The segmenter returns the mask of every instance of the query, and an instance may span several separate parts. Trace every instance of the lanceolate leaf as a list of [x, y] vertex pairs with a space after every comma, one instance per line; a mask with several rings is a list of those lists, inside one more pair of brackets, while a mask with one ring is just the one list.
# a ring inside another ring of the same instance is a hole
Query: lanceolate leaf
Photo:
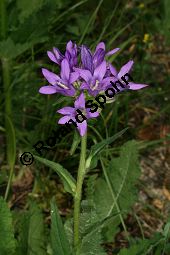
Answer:
[[67, 239], [62, 221], [59, 214], [58, 209], [56, 205], [54, 198], [51, 202], [51, 243], [53, 254], [54, 255], [72, 255], [71, 250], [69, 246], [69, 243]]
[[23, 255], [46, 255], [45, 247], [44, 228], [44, 224], [42, 214], [36, 203], [32, 203], [31, 202], [29, 211], [24, 213], [21, 219], [20, 235], [18, 236], [20, 236], [19, 241], [20, 239], [18, 250], [19, 250], [19, 254]]
[[0, 198], [0, 254], [5, 255], [13, 255], [15, 251], [16, 245], [16, 241], [14, 238], [13, 228], [12, 223], [12, 217], [9, 209], [6, 203], [3, 199], [4, 198]]
[[99, 143], [92, 146], [91, 149], [90, 153], [86, 161], [86, 168], [87, 170], [90, 166], [92, 160], [101, 150], [102, 152], [102, 148], [103, 150], [105, 146], [110, 144], [125, 133], [128, 128], [126, 128], [124, 129], [113, 136], [106, 139]]
[[74, 196], [76, 187], [76, 182], [75, 180], [68, 171], [59, 164], [57, 163], [55, 163], [49, 160], [42, 158], [38, 156], [34, 156], [36, 160], [37, 159], [40, 162], [54, 170], [60, 177], [63, 183], [65, 190], [70, 193]]

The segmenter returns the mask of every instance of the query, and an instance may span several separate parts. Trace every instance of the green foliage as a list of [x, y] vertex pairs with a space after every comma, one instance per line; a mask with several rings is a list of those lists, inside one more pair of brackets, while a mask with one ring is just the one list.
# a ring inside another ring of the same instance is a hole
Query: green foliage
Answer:
[[27, 50], [32, 46], [32, 43], [22, 43], [24, 44], [19, 43], [15, 43], [11, 38], [7, 38], [7, 39], [0, 42], [0, 58], [14, 59]]
[[[120, 214], [126, 215], [129, 210], [135, 201], [136, 199], [136, 192], [135, 185], [140, 174], [138, 160], [138, 156], [137, 145], [135, 141], [128, 142], [121, 148], [120, 157], [112, 159], [107, 168], [106, 171], [110, 181], [113, 193], [114, 193], [115, 199], [118, 204], [120, 208]], [[111, 196], [111, 192], [106, 182], [103, 178], [98, 178], [96, 182], [95, 187], [94, 199], [97, 211], [101, 218], [102, 219], [111, 215], [116, 212], [115, 206], [115, 202]], [[117, 220], [114, 224], [118, 224]], [[107, 201], [106, 199], [107, 196]]]
[[169, 253], [168, 243], [166, 243], [166, 238], [160, 233], [156, 233], [152, 238], [148, 239], [142, 239], [144, 240], [139, 239], [135, 240], [136, 239], [132, 239], [132, 243], [134, 243], [128, 248], [124, 248], [117, 254], [120, 255], [159, 255], [163, 255], [167, 254], [168, 255]]
[[124, 129], [113, 136], [103, 140], [103, 141], [96, 144], [92, 146], [88, 157], [86, 161], [86, 169], [88, 170], [90, 167], [92, 163], [92, 159], [96, 158], [96, 157], [106, 146], [107, 145], [111, 144], [111, 143], [120, 137], [125, 133], [128, 128], [126, 128]]
[[68, 171], [59, 164], [57, 163], [55, 163], [49, 160], [36, 156], [34, 156], [38, 161], [42, 163], [48, 167], [50, 167], [52, 169], [60, 176], [61, 180], [63, 183], [65, 190], [70, 193], [74, 196], [75, 191], [76, 187], [76, 182], [75, 180]]
[[72, 155], [76, 152], [75, 151], [77, 148], [80, 142], [80, 137], [76, 129], [74, 132], [74, 133], [72, 145], [70, 149], [70, 155]]
[[15, 251], [16, 245], [16, 240], [14, 239], [14, 235], [12, 223], [12, 218], [11, 213], [8, 207], [6, 202], [4, 201], [2, 197], [0, 197], [0, 255], [13, 255]]
[[88, 199], [90, 200], [86, 200], [82, 201], [81, 205], [82, 211], [80, 218], [80, 224], [81, 244], [81, 250], [80, 254], [83, 255], [89, 255], [87, 254], [93, 255], [97, 254], [104, 255], [106, 254], [103, 247], [101, 246], [103, 238], [101, 233], [102, 227], [102, 223], [98, 215], [97, 215], [95, 206], [92, 200]]
[[[83, 200], [81, 204], [82, 212], [80, 218], [81, 249], [81, 255], [90, 254], [94, 255], [97, 254], [106, 254], [102, 246], [103, 238], [108, 235], [108, 239], [110, 238], [109, 234], [113, 236], [118, 232], [118, 226], [120, 223], [119, 214], [125, 216], [134, 203], [136, 199], [136, 192], [135, 185], [140, 173], [139, 169], [138, 158], [137, 143], [134, 141], [130, 141], [121, 147], [120, 157], [111, 160], [107, 168], [107, 173], [112, 186], [112, 192], [108, 186], [108, 184], [102, 177], [98, 178], [95, 175], [90, 177], [88, 181], [86, 190], [87, 200]], [[72, 243], [71, 232], [72, 225], [72, 221], [69, 221], [65, 226], [70, 235], [68, 235], [71, 245]], [[120, 211], [117, 211], [116, 202], [119, 206]], [[115, 196], [115, 201], [112, 196], [113, 191]]]
[[151, 243], [151, 241], [149, 240], [139, 240], [136, 242], [137, 243], [133, 245], [129, 248], [128, 249], [124, 248], [117, 254], [119, 255], [142, 255], [140, 254], [144, 255], [145, 253], [148, 249]]
[[19, 16], [20, 20], [22, 20], [26, 18], [30, 15], [34, 13], [35, 12], [36, 12], [43, 6], [44, 2], [44, 0], [33, 0], [29, 1], [25, 0], [17, 0], [17, 6], [20, 11], [20, 15]]
[[81, 250], [80, 255], [106, 255], [106, 253], [101, 245], [102, 241], [101, 231], [99, 229], [98, 231], [94, 230], [96, 231], [91, 231], [90, 233], [83, 237], [81, 246]]
[[[100, 222], [100, 230], [104, 228], [104, 235], [106, 240], [110, 240], [117, 233], [119, 225], [122, 221], [120, 216], [125, 217], [136, 200], [137, 190], [135, 189], [135, 185], [140, 174], [138, 160], [138, 151], [137, 144], [135, 141], [131, 141], [122, 146], [120, 153], [120, 157], [111, 160], [111, 161], [106, 169], [105, 176], [106, 180], [102, 177], [96, 179], [94, 176], [93, 186], [91, 181], [92, 188], [88, 183], [87, 190], [87, 194], [90, 200], [92, 200], [93, 208], [91, 212], [92, 215], [86, 215], [86, 219], [92, 219], [90, 223], [91, 225], [95, 225], [98, 222]], [[85, 219], [82, 225], [83, 227], [85, 224]], [[95, 210], [95, 216], [93, 215]]]
[[54, 198], [51, 202], [51, 244], [53, 252], [53, 255], [58, 255], [56, 254], [65, 255], [70, 255], [72, 254], [69, 245], [65, 232], [64, 227], [59, 214], [58, 209], [56, 205]]
[[19, 242], [18, 248], [17, 255], [23, 254], [28, 255], [46, 255], [46, 246], [44, 232], [44, 228], [43, 217], [41, 211], [35, 202], [31, 202], [30, 205], [29, 211], [24, 213], [23, 214], [20, 220], [19, 235]]

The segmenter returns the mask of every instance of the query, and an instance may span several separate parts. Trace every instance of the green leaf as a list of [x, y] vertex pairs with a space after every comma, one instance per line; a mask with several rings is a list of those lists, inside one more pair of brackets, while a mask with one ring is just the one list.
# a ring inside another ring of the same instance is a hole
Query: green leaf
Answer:
[[40, 162], [54, 170], [60, 177], [66, 191], [70, 193], [74, 196], [76, 188], [76, 182], [75, 180], [68, 171], [59, 164], [57, 163], [55, 163], [49, 160], [34, 155], [34, 158], [38, 160]]
[[120, 137], [125, 133], [128, 128], [126, 128], [124, 129], [113, 136], [106, 139], [99, 143], [92, 146], [91, 149], [90, 153], [86, 161], [86, 169], [89, 169], [93, 158], [100, 152], [103, 150], [106, 145], [108, 145]]
[[[114, 192], [115, 198], [119, 205], [120, 209], [123, 213], [128, 211], [133, 204], [136, 199], [137, 191], [135, 187], [137, 180], [140, 175], [139, 165], [138, 160], [138, 151], [137, 142], [133, 141], [128, 142], [121, 148], [120, 157], [112, 159], [108, 166], [106, 170], [112, 187], [112, 191]], [[114, 212], [115, 204], [111, 195], [110, 190], [106, 182], [103, 178], [99, 178], [96, 182], [95, 189], [95, 202], [98, 213], [102, 218], [108, 216], [113, 212]], [[107, 200], [105, 199], [107, 196]]]
[[[160, 252], [162, 253], [155, 253], [155, 247], [159, 246], [160, 242], [161, 244], [163, 240], [161, 235], [157, 233], [150, 239], [136, 239], [138, 240], [132, 239], [132, 242], [135, 242], [129, 248], [125, 248], [121, 249], [121, 251], [117, 254], [120, 255], [147, 255], [152, 254], [156, 255], [159, 254], [159, 255], [164, 253]], [[159, 250], [162, 251], [163, 245], [162, 248]], [[152, 250], [154, 253], [151, 253]], [[154, 248], [154, 251], [153, 250]]]
[[119, 255], [139, 255], [144, 254], [144, 252], [148, 249], [150, 242], [150, 240], [141, 240], [139, 241], [135, 244], [133, 245], [129, 248], [128, 249], [124, 248], [117, 254]]
[[45, 248], [44, 227], [43, 217], [41, 211], [35, 202], [31, 202], [30, 205], [29, 211], [24, 213], [22, 216], [20, 223], [19, 234], [19, 238], [20, 240], [18, 249], [20, 254], [31, 255], [46, 255]]
[[9, 209], [6, 202], [4, 201], [2, 197], [0, 197], [0, 254], [3, 255], [13, 255], [15, 251], [16, 245], [16, 240], [14, 239], [14, 235], [12, 223], [12, 217]]
[[63, 224], [61, 219], [54, 199], [52, 199], [51, 204], [51, 244], [53, 252], [53, 255], [71, 255], [71, 250], [69, 246], [69, 243], [67, 239]]
[[170, 221], [168, 222], [167, 222], [165, 226], [163, 231], [163, 235], [168, 239], [170, 236]]
[[11, 38], [7, 38], [6, 40], [0, 42], [0, 58], [5, 58], [12, 59], [16, 57], [22, 53], [26, 50], [30, 48], [30, 46], [28, 43], [20, 44], [17, 43], [16, 45], [14, 42]]
[[70, 155], [73, 155], [79, 144], [81, 139], [80, 140], [80, 136], [77, 131], [76, 129], [74, 132], [73, 142], [70, 150]]
[[102, 240], [101, 231], [97, 230], [99, 231], [92, 231], [88, 234], [82, 239], [81, 250], [80, 255], [107, 255], [107, 253], [103, 250], [105, 249], [101, 246]]
[[107, 178], [107, 183], [104, 178], [98, 178], [95, 184], [94, 198], [93, 199], [96, 209], [97, 213], [102, 221], [110, 216], [117, 214], [116, 219], [112, 222], [114, 223], [106, 225], [104, 230], [105, 236], [104, 234], [105, 239], [110, 238], [110, 234], [112, 231], [112, 239], [118, 230], [118, 226], [122, 221], [120, 215], [121, 213], [122, 218], [126, 216], [129, 210], [136, 200], [137, 196], [137, 190], [135, 186], [138, 178], [140, 174], [138, 161], [137, 144], [135, 141], [130, 141], [121, 148], [120, 157], [111, 160], [108, 166], [105, 170], [105, 178]]
[[45, 1], [45, 0], [17, 0], [17, 6], [20, 11], [19, 18], [21, 21], [29, 16], [29, 15], [33, 14], [33, 13], [38, 11], [43, 5]]
[[[80, 238], [81, 242], [80, 245], [80, 255], [90, 255], [88, 254], [95, 255], [106, 255], [102, 246], [101, 247], [102, 242], [102, 238], [101, 231], [103, 223], [103, 222], [100, 221], [100, 219], [96, 213], [96, 211], [92, 200], [83, 200], [81, 203], [82, 214], [81, 212], [80, 217], [80, 229], [79, 227], [80, 234]], [[66, 233], [71, 246], [73, 246], [73, 219], [71, 218], [66, 221], [65, 226]]]

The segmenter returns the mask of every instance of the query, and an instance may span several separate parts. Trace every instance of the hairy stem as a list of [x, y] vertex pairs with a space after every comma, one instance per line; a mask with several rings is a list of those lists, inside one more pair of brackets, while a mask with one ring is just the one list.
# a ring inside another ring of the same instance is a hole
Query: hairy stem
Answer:
[[74, 244], [75, 254], [78, 255], [80, 250], [80, 239], [79, 232], [80, 214], [80, 210], [82, 194], [82, 187], [85, 174], [85, 167], [86, 153], [87, 135], [87, 134], [81, 138], [81, 151], [79, 165], [77, 178], [76, 193], [74, 199]]

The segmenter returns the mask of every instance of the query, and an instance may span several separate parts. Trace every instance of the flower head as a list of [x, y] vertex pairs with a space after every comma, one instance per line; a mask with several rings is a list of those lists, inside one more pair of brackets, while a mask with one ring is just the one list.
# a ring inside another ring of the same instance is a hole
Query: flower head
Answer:
[[[138, 90], [147, 86], [146, 84], [142, 84], [134, 83], [132, 78], [129, 74], [134, 63], [132, 59], [120, 68], [119, 73], [114, 66], [106, 61], [105, 57], [116, 53], [120, 48], [116, 48], [106, 53], [106, 51], [104, 42], [100, 42], [96, 47], [93, 54], [87, 46], [83, 45], [79, 47], [71, 41], [69, 41], [66, 46], [66, 50], [64, 56], [57, 48], [53, 48], [53, 51], [48, 51], [47, 54], [52, 61], [60, 66], [60, 76], [42, 67], [42, 72], [49, 84], [40, 88], [39, 92], [43, 94], [52, 94], [59, 93], [65, 96], [69, 96], [75, 98], [74, 107], [69, 107], [67, 106], [57, 111], [63, 115], [65, 115], [59, 120], [58, 124], [74, 123], [83, 137], [87, 130], [87, 120], [91, 118], [95, 118], [99, 116], [99, 112], [91, 112], [90, 109], [85, 107], [85, 100], [90, 99], [91, 102], [94, 97], [98, 96], [98, 100], [102, 97], [104, 92], [106, 91], [106, 97], [109, 98], [103, 101], [114, 101], [114, 99], [110, 100], [110, 98], [109, 93], [112, 92], [113, 96], [118, 93], [127, 89]], [[80, 58], [77, 57], [80, 52]]]

